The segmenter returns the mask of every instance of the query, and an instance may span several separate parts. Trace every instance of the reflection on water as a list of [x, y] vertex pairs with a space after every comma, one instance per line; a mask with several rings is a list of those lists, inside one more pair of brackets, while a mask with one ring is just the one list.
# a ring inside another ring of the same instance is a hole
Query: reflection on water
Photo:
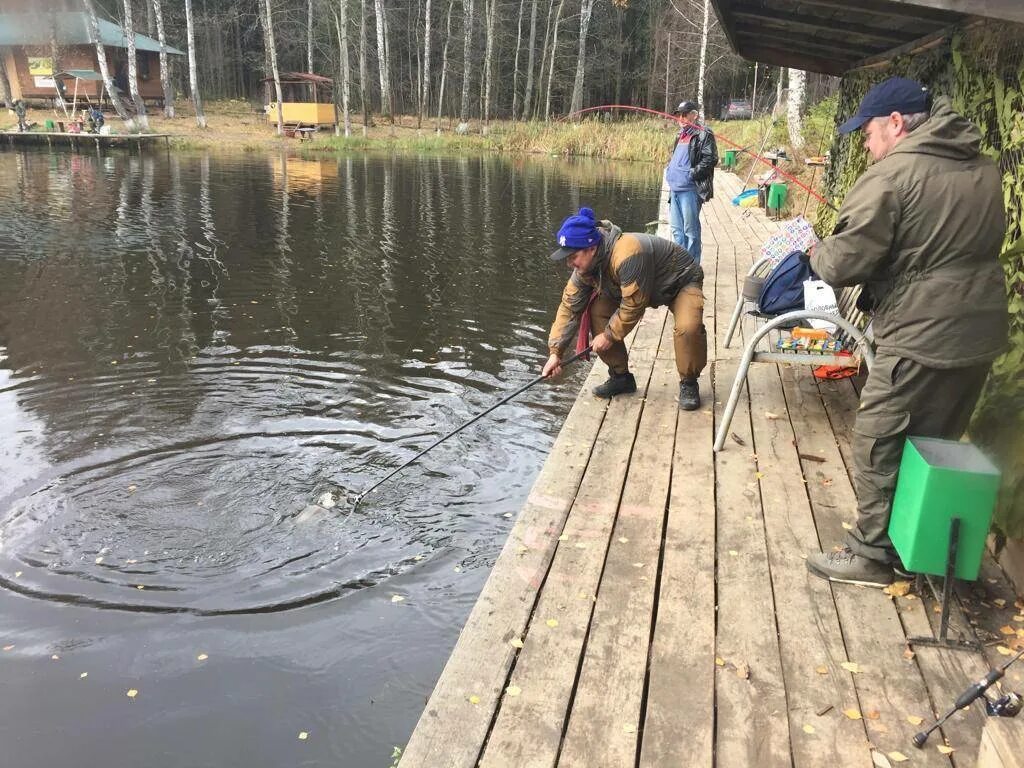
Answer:
[[[540, 386], [441, 447], [378, 491], [352, 515], [345, 500], [535, 374], [545, 354], [546, 331], [565, 276], [547, 260], [553, 228], [582, 201], [629, 228], [640, 228], [656, 208], [656, 169], [640, 169], [627, 179], [602, 166], [471, 158], [346, 156], [321, 160], [241, 155], [90, 155], [0, 151], [0, 558], [0, 635], [7, 692], [0, 700], [0, 738], [11, 765], [100, 764], [255, 766], [387, 764], [391, 744], [404, 743], [576, 391], [580, 373], [561, 386]], [[337, 495], [337, 507], [310, 506], [326, 493]]]

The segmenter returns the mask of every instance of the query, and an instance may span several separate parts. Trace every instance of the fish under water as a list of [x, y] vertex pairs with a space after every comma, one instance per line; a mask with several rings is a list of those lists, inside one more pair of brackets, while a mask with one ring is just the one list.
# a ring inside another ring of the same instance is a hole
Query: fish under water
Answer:
[[295, 515], [295, 522], [301, 524], [310, 522], [319, 518], [337, 505], [337, 498], [334, 492], [330, 491], [325, 491], [318, 496], [316, 502], [306, 506]]

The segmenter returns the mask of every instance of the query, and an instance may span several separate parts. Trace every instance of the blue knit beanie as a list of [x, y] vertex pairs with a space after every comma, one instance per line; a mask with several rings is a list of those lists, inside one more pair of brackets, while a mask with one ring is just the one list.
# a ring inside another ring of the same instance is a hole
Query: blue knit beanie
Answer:
[[578, 250], [600, 243], [602, 235], [597, 227], [594, 211], [587, 207], [581, 207], [577, 214], [567, 217], [562, 223], [557, 234], [557, 240], [560, 247], [551, 255], [551, 259], [557, 261], [562, 260]]

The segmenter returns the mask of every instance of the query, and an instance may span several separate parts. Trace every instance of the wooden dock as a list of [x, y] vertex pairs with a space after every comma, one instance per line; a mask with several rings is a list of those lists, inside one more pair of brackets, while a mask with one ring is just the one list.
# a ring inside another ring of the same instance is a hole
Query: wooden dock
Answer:
[[[604, 402], [589, 393], [607, 374], [598, 361], [583, 386], [405, 749], [401, 768], [659, 767], [776, 768], [975, 765], [985, 718], [979, 706], [953, 717], [919, 752], [910, 741], [991, 665], [1003, 660], [993, 639], [988, 660], [978, 653], [907, 646], [907, 636], [931, 634], [935, 607], [916, 596], [894, 598], [876, 589], [831, 584], [806, 574], [805, 553], [837, 544], [855, 511], [849, 436], [857, 405], [855, 381], [816, 381], [808, 366], [753, 365], [723, 453], [712, 453], [713, 429], [733, 382], [741, 341], [726, 349], [721, 345], [742, 279], [759, 246], [777, 227], [758, 211], [745, 213], [729, 204], [742, 185], [734, 175], [719, 173], [715, 199], [704, 208], [704, 283], [710, 364], [701, 381], [702, 411], [679, 412], [670, 320], [665, 311], [649, 311], [629, 342], [639, 393]], [[989, 563], [976, 589], [989, 593], [977, 616], [998, 627], [1021, 612], [1000, 573]], [[1008, 687], [1020, 689], [1021, 670], [1011, 670]], [[955, 752], [942, 753], [943, 736]]]
[[170, 134], [161, 133], [143, 134], [102, 134], [32, 131], [25, 132], [9, 131], [0, 134], [7, 145], [34, 145], [45, 144], [50, 147], [68, 147], [77, 151], [83, 149], [98, 150], [105, 147], [133, 147], [139, 150], [144, 146], [162, 140], [169, 149]]

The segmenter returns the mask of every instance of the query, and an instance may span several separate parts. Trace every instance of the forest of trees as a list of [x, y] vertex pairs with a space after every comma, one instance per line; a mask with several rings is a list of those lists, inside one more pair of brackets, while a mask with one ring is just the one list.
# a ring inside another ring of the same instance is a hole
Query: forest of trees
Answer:
[[[190, 57], [170, 57], [170, 89], [188, 100], [238, 98], [260, 103], [275, 101], [273, 72], [309, 71], [335, 78], [335, 100], [341, 108], [346, 98], [353, 114], [418, 115], [420, 120], [445, 117], [451, 120], [550, 119], [585, 107], [608, 104], [627, 104], [671, 111], [682, 99], [701, 99], [708, 116], [715, 118], [728, 98], [756, 98], [755, 111], [769, 110], [775, 104], [780, 68], [757, 67], [732, 53], [708, 0], [51, 0], [59, 9], [81, 11], [92, 7], [98, 15], [156, 38], [162, 33], [169, 45], [189, 50]], [[817, 80], [808, 79], [808, 99], [816, 97]], [[703, 62], [705, 78], [698, 82]]]

